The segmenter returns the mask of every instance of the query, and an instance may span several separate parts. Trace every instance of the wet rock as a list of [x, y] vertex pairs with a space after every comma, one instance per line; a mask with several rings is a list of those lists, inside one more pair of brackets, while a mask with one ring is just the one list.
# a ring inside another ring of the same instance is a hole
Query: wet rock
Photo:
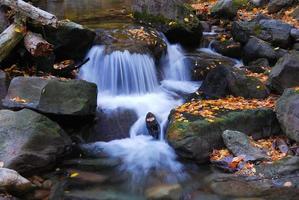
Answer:
[[[87, 142], [102, 141], [109, 141], [117, 139], [121, 139], [129, 137], [129, 134], [131, 126], [136, 122], [138, 118], [137, 114], [133, 110], [121, 109], [117, 109], [115, 110], [106, 112], [102, 112], [102, 111], [96, 113], [96, 118], [94, 123], [89, 129], [88, 134], [83, 134], [87, 141]], [[83, 132], [85, 132], [88, 130], [84, 127]]]
[[237, 14], [238, 9], [242, 6], [241, 1], [240, 2], [231, 0], [218, 0], [216, 4], [211, 8], [211, 13], [212, 15], [230, 19], [235, 17]]
[[286, 89], [283, 94], [279, 99], [277, 102], [275, 110], [276, 110], [277, 117], [285, 134], [290, 138], [298, 142], [299, 142], [299, 93], [298, 89]]
[[299, 171], [299, 158], [298, 156], [295, 156], [291, 157], [287, 157], [282, 159], [278, 161], [276, 161], [270, 164], [264, 163], [261, 164], [256, 166], [256, 173], [264, 176], [264, 178], [280, 177], [286, 175], [288, 175], [297, 174], [295, 173]]
[[145, 195], [147, 199], [154, 200], [176, 200], [180, 199], [182, 189], [180, 185], [176, 184], [177, 185], [158, 185], [154, 187], [150, 188], [149, 188], [145, 191]]
[[155, 139], [159, 139], [160, 131], [160, 125], [156, 118], [156, 117], [153, 113], [149, 112], [150, 113], [147, 113], [145, 120], [147, 129], [150, 135]]
[[209, 160], [209, 154], [215, 149], [223, 148], [224, 146], [222, 135], [223, 131], [228, 130], [234, 130], [246, 133], [253, 133], [253, 138], [256, 139], [267, 137], [281, 132], [275, 113], [269, 109], [254, 109], [256, 110], [229, 111], [217, 117], [213, 122], [209, 122], [203, 118], [193, 116], [187, 117], [188, 122], [180, 122], [175, 120], [171, 114], [170, 121], [167, 132], [167, 139], [177, 152], [181, 157], [194, 160], [200, 163], [205, 162]]
[[36, 77], [16, 77], [11, 81], [6, 98], [3, 101], [3, 105], [6, 107], [15, 109], [28, 108], [36, 110], [43, 113], [49, 114], [71, 116], [86, 116], [95, 114], [97, 103], [96, 101], [97, 97], [97, 88], [95, 84], [80, 80], [61, 80], [54, 78], [47, 79]]
[[148, 54], [150, 55], [158, 61], [166, 52], [167, 47], [165, 42], [158, 31], [152, 28], [138, 25], [132, 25], [122, 29], [112, 30], [98, 30], [98, 34], [100, 38], [97, 42], [101, 44], [105, 44], [106, 48], [105, 50], [106, 54], [110, 54], [115, 51], [123, 51], [127, 50], [131, 53]]
[[240, 58], [242, 53], [241, 44], [238, 42], [234, 42], [233, 40], [230, 40], [222, 42], [220, 41], [214, 41], [211, 45], [212, 48], [216, 50], [215, 51], [225, 56], [236, 58]]
[[0, 125], [1, 123], [0, 132], [0, 143], [1, 149], [0, 156], [0, 160], [4, 162], [4, 166], [18, 171], [23, 174], [36, 173], [42, 170], [48, 169], [54, 166], [56, 162], [68, 153], [71, 142], [69, 138], [59, 126], [59, 125], [46, 117], [33, 111], [26, 109], [16, 112], [5, 110], [0, 110]]
[[202, 35], [202, 28], [200, 22], [196, 16], [194, 11], [191, 7], [186, 4], [181, 0], [159, 0], [155, 1], [147, 0], [134, 0], [133, 2], [132, 11], [133, 9], [135, 19], [140, 22], [149, 24], [152, 26], [165, 33], [168, 39], [172, 43], [180, 43], [184, 46], [194, 48], [199, 47]]
[[278, 56], [276, 52], [272, 46], [268, 43], [262, 40], [255, 37], [251, 37], [243, 48], [244, 58], [247, 62], [261, 58], [265, 58], [271, 62], [273, 63], [274, 62], [278, 59]]
[[89, 30], [78, 24], [68, 20], [59, 21], [57, 29], [49, 26], [44, 26], [30, 25], [31, 30], [38, 33], [42, 34], [46, 38], [48, 42], [54, 45], [54, 52], [58, 60], [72, 59], [76, 60], [80, 60], [84, 58], [87, 52], [92, 45], [94, 41], [96, 35], [94, 31]]
[[100, 184], [104, 182], [108, 179], [108, 176], [107, 176], [94, 172], [85, 171], [73, 169], [69, 169], [68, 172], [70, 175], [73, 174], [79, 174], [71, 179], [72, 185], [78, 185], [95, 184]]
[[270, 2], [268, 6], [268, 13], [272, 14], [277, 12], [284, 8], [291, 6], [293, 4], [294, 0], [270, 0]]
[[[25, 193], [33, 189], [33, 186], [30, 181], [23, 177], [17, 172], [13, 170], [5, 168], [0, 168], [0, 190], [3, 191], [9, 191], [15, 194], [21, 195], [19, 194]], [[1, 200], [1, 196], [0, 198]]]
[[245, 156], [245, 160], [253, 160], [251, 161], [260, 160], [268, 160], [269, 158], [266, 153], [266, 152], [252, 145], [248, 136], [242, 132], [227, 130], [223, 132], [222, 137], [224, 141], [225, 146], [236, 156]]
[[196, 81], [200, 81], [204, 80], [209, 72], [214, 68], [218, 66], [224, 65], [225, 66], [234, 66], [236, 63], [232, 60], [228, 58], [218, 55], [208, 53], [201, 51], [190, 54], [187, 54], [184, 61], [185, 61], [192, 71], [191, 70], [192, 80]]
[[296, 42], [293, 46], [293, 50], [298, 51], [299, 51], [299, 41], [297, 44]]
[[[223, 196], [229, 196], [230, 198], [234, 197], [239, 199], [248, 199], [253, 200], [258, 199], [258, 200], [262, 199], [281, 200], [279, 199], [293, 200], [297, 199], [299, 193], [297, 189], [298, 181], [298, 174], [294, 175], [286, 176], [275, 177], [269, 178], [257, 176], [248, 177], [228, 174], [214, 174], [206, 179], [207, 183], [212, 191], [217, 194]], [[285, 187], [284, 184], [286, 182], [290, 182], [294, 185], [290, 187]], [[226, 188], [230, 188], [229, 190]]]
[[239, 42], [243, 44], [247, 43], [249, 39], [251, 34], [252, 34], [252, 30], [254, 30], [256, 26], [256, 24], [252, 22], [244, 21], [234, 21], [232, 24], [232, 35], [235, 41]]
[[254, 98], [261, 99], [266, 98], [269, 94], [269, 92], [265, 85], [259, 80], [257, 78], [251, 77], [246, 76], [242, 70], [232, 67], [219, 66], [215, 68], [210, 71], [199, 89], [206, 97], [213, 98], [219, 98], [224, 97], [228, 95], [241, 96], [245, 98]]
[[298, 78], [299, 74], [299, 52], [294, 51], [288, 54], [287, 54], [280, 59], [272, 69], [269, 76], [268, 83], [267, 83], [271, 89], [280, 94], [287, 88], [299, 86], [299, 82]]
[[93, 159], [91, 158], [89, 159], [79, 159], [67, 160], [63, 161], [62, 165], [64, 166], [71, 167], [81, 170], [93, 171], [97, 171], [102, 170], [109, 168], [115, 168], [120, 165], [121, 161], [119, 159], [109, 158], [97, 158]]

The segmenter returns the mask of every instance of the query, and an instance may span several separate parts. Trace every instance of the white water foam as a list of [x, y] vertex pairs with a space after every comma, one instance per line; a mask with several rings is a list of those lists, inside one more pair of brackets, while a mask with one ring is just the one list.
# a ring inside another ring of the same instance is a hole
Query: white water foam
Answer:
[[[164, 128], [168, 121], [168, 115], [173, 108], [182, 104], [183, 100], [176, 95], [176, 92], [189, 93], [194, 92], [198, 87], [198, 83], [192, 82], [188, 67], [183, 61], [184, 55], [182, 48], [178, 45], [171, 45], [166, 41], [168, 45], [168, 51], [163, 63], [163, 66], [166, 77], [159, 88], [154, 63], [150, 55], [132, 54], [126, 51], [122, 52], [116, 51], [107, 56], [104, 53], [105, 46], [96, 46], [91, 49], [87, 56], [90, 58], [90, 62], [83, 66], [80, 72], [80, 78], [96, 83], [99, 89], [98, 98], [98, 103], [99, 107], [103, 112], [108, 113], [116, 109], [121, 108], [133, 110], [137, 113], [138, 119], [132, 126], [130, 130], [130, 138], [105, 142], [98, 142], [89, 145], [98, 147], [93, 149], [100, 149], [110, 156], [121, 159], [122, 163], [120, 170], [127, 172], [131, 175], [131, 183], [139, 185], [152, 175], [151, 173], [155, 173], [163, 171], [166, 175], [163, 180], [169, 183], [177, 183], [185, 177], [183, 166], [176, 159], [176, 155], [172, 148], [164, 141]], [[161, 127], [160, 140], [156, 141], [152, 137], [148, 135], [145, 122], [145, 117], [148, 112], [154, 113]]]

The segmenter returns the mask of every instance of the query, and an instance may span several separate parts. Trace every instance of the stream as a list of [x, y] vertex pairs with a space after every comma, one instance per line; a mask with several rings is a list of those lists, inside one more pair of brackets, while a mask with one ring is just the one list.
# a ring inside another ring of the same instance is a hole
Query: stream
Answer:
[[[93, 172], [109, 179], [109, 181], [92, 185], [84, 185], [84, 181], [72, 182], [68, 188], [68, 195], [72, 197], [96, 199], [143, 199], [153, 193], [157, 193], [157, 187], [163, 192], [163, 188], [182, 188], [186, 194], [190, 190], [201, 186], [201, 179], [211, 173], [209, 167], [203, 166], [199, 169], [195, 166], [178, 160], [174, 151], [164, 139], [165, 129], [168, 122], [168, 116], [171, 110], [184, 102], [184, 96], [195, 92], [201, 84], [192, 80], [188, 64], [185, 60], [187, 52], [178, 44], [170, 44], [162, 33], [160, 36], [167, 45], [167, 52], [161, 59], [158, 65], [151, 56], [146, 54], [132, 53], [128, 51], [114, 51], [109, 54], [105, 53], [105, 45], [96, 45], [92, 47], [86, 56], [91, 60], [83, 65], [77, 78], [98, 84], [98, 113], [109, 118], [115, 116], [119, 112], [133, 112], [134, 117], [130, 120], [125, 120], [126, 125], [119, 124], [120, 127], [128, 126], [128, 132], [126, 137], [103, 141], [91, 140], [90, 143], [82, 146], [90, 155], [102, 157], [108, 161], [115, 160], [121, 160], [116, 168]], [[75, 0], [66, 0], [64, 1], [40, 1], [39, 7], [55, 14], [61, 19], [66, 18], [74, 21], [93, 29], [119, 29], [133, 22], [125, 15], [130, 5], [130, 0], [91, 0], [87, 1]], [[145, 123], [145, 119], [148, 112], [152, 112], [157, 118], [161, 128], [159, 140], [154, 140], [149, 134]], [[108, 126], [104, 135], [112, 135], [111, 128], [117, 125], [108, 120], [104, 124], [100, 121], [98, 126]], [[207, 47], [197, 50], [211, 54], [216, 54], [211, 48]], [[237, 65], [243, 64], [239, 61], [235, 60]], [[157, 70], [157, 64], [161, 70]], [[89, 175], [91, 179], [93, 175]]]

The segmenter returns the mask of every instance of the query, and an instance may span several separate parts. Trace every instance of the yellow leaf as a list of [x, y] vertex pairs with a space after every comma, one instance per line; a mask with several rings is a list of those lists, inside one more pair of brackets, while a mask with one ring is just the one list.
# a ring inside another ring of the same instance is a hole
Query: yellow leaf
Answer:
[[188, 18], [184, 18], [185, 23], [186, 22], [189, 22], [189, 19]]
[[15, 32], [20, 33], [22, 32], [22, 29], [18, 27], [17, 26], [14, 30]]
[[76, 172], [72, 173], [71, 173], [70, 177], [73, 178], [78, 176], [80, 174]]

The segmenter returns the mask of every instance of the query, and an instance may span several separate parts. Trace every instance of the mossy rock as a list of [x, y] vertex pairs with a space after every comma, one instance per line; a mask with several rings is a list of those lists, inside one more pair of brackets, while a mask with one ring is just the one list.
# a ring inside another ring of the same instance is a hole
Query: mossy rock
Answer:
[[267, 137], [280, 133], [280, 127], [276, 118], [274, 111], [270, 109], [256, 109], [252, 110], [228, 111], [219, 114], [212, 123], [211, 122], [202, 117], [187, 118], [187, 121], [176, 121], [173, 116], [173, 114], [170, 115], [170, 121], [167, 132], [167, 139], [170, 144], [182, 158], [194, 160], [194, 161], [201, 163], [208, 161], [209, 155], [214, 149], [223, 148], [224, 144], [222, 138], [223, 131], [228, 130], [233, 130], [243, 132], [252, 136], [256, 139]]

